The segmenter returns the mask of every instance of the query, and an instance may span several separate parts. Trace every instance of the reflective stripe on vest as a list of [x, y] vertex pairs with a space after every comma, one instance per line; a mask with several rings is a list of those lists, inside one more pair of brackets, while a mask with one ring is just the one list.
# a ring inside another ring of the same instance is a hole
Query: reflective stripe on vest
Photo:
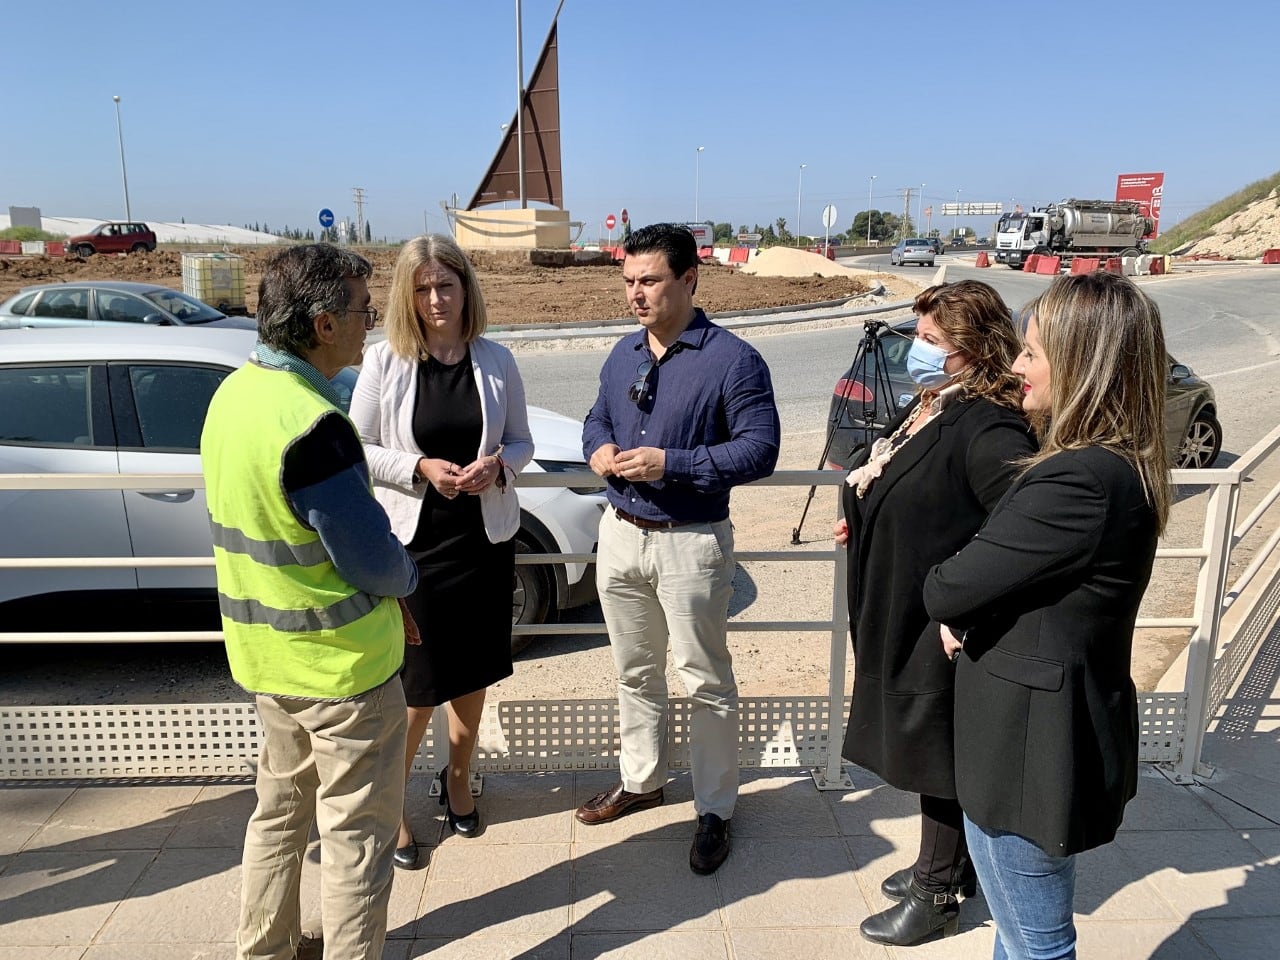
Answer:
[[214, 545], [230, 552], [244, 554], [256, 562], [269, 566], [296, 565], [306, 567], [313, 566], [327, 562], [330, 558], [321, 541], [317, 540], [303, 544], [291, 544], [282, 540], [267, 541], [250, 538], [240, 530], [220, 524], [210, 516]]
[[371, 613], [382, 599], [363, 592], [358, 592], [325, 608], [289, 610], [273, 608], [253, 599], [234, 599], [220, 592], [218, 596], [221, 614], [237, 623], [247, 625], [264, 625], [283, 633], [307, 633], [325, 630], [336, 630], [348, 625]]

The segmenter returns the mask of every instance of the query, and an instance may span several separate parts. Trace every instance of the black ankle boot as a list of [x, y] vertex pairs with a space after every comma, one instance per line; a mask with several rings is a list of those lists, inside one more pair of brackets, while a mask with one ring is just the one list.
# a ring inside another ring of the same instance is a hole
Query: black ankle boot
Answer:
[[[905, 898], [914, 876], [914, 867], [907, 867], [894, 873], [884, 880], [881, 887], [882, 894], [891, 900], [900, 901]], [[975, 897], [977, 890], [977, 878], [972, 862], [966, 857], [956, 872], [958, 879], [951, 887], [950, 893], [954, 896]]]
[[955, 935], [959, 928], [959, 905], [956, 897], [950, 894], [930, 894], [911, 880], [905, 899], [884, 912], [871, 916], [860, 925], [860, 931], [864, 938], [879, 943], [898, 946], [911, 946], [940, 931], [945, 938]]

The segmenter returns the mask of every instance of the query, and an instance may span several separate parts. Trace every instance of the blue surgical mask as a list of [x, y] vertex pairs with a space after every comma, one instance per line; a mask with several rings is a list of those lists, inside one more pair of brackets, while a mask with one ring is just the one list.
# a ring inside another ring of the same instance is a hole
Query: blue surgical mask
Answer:
[[913, 341], [906, 359], [906, 369], [913, 381], [927, 389], [935, 389], [943, 386], [954, 376], [943, 369], [949, 357], [960, 351], [949, 353], [942, 348], [918, 338]]

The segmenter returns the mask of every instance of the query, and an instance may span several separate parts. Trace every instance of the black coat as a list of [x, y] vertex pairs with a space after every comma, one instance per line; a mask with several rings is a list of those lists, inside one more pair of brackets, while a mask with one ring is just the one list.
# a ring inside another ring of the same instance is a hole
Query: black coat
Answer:
[[1054, 856], [1070, 855], [1111, 841], [1136, 790], [1138, 734], [1135, 688], [1130, 677], [1131, 638], [1141, 599], [1151, 574], [1157, 539], [1157, 520], [1132, 466], [1111, 451], [1094, 447], [1056, 454], [1018, 478], [978, 536], [965, 549], [930, 572], [923, 595], [930, 614], [942, 623], [968, 630], [956, 678], [956, 768], [958, 797], [967, 816], [982, 827], [1019, 834]]
[[[844, 488], [845, 514], [849, 524], [849, 605], [855, 664], [855, 685], [842, 756], [871, 770], [899, 789], [941, 797], [955, 797], [952, 738], [954, 666], [941, 651], [938, 628], [925, 609], [921, 590], [928, 570], [967, 544], [1008, 487], [1017, 469], [1012, 462], [1032, 453], [1036, 444], [1022, 415], [982, 398], [953, 402], [935, 419], [906, 441], [860, 501], [851, 487]], [[885, 430], [889, 434], [916, 408], [913, 402]], [[860, 466], [868, 457], [865, 449], [853, 465]]]

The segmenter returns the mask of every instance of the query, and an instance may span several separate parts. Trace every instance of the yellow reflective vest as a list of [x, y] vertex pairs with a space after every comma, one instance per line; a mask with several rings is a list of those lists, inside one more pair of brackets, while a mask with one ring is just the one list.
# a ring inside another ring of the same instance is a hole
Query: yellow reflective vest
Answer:
[[402, 665], [404, 644], [403, 622], [397, 600], [363, 593], [342, 579], [316, 532], [302, 524], [292, 510], [282, 485], [284, 455], [290, 445], [335, 408], [298, 374], [248, 363], [227, 377], [211, 400], [200, 445], [213, 538], [219, 600], [228, 659], [235, 682], [253, 693], [334, 701], [359, 695], [387, 681]]

